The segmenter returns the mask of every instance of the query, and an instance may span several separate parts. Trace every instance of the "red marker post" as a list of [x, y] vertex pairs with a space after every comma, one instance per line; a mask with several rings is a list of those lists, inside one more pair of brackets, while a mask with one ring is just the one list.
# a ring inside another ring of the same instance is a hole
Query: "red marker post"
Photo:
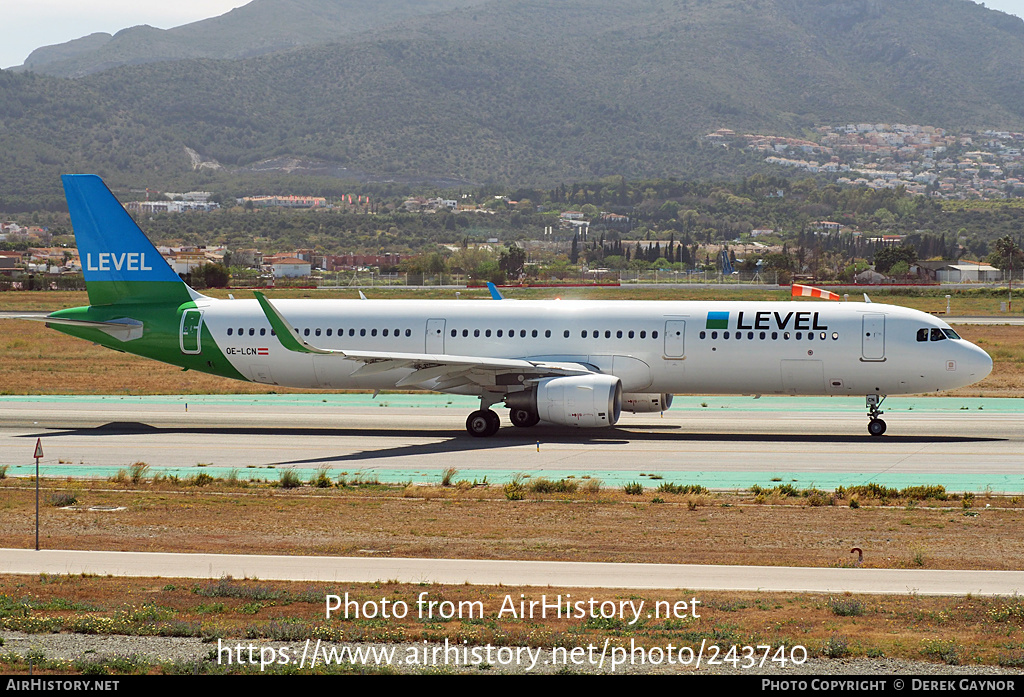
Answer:
[[39, 480], [40, 475], [39, 470], [39, 461], [43, 456], [43, 452], [41, 444], [41, 438], [37, 438], [34, 454], [33, 456], [36, 462], [36, 471], [35, 475], [36, 485], [36, 524], [35, 547], [36, 552], [40, 549], [39, 542], [39, 501], [40, 497]]

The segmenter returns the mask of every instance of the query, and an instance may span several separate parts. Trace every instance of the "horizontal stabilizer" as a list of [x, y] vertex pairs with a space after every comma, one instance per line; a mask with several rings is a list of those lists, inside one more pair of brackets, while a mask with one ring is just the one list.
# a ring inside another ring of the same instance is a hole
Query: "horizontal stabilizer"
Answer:
[[48, 325], [61, 325], [97, 329], [106, 333], [114, 338], [126, 342], [143, 337], [143, 322], [129, 318], [123, 318], [107, 321], [96, 321], [54, 317], [46, 315], [10, 315], [5, 318], [45, 322]]

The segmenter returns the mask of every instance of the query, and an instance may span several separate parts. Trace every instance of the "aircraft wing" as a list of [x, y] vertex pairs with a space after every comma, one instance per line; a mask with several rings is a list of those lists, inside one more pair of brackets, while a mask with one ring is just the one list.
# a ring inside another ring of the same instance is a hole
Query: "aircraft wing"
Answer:
[[430, 389], [441, 391], [467, 384], [496, 385], [498, 374], [515, 373], [524, 377], [513, 384], [521, 384], [544, 377], [587, 374], [598, 372], [591, 366], [580, 363], [441, 354], [333, 349], [316, 347], [305, 340], [272, 303], [260, 291], [253, 291], [282, 346], [294, 352], [334, 356], [363, 363], [353, 374], [363, 376], [400, 368], [411, 368], [413, 372], [396, 383], [395, 387], [433, 385]]

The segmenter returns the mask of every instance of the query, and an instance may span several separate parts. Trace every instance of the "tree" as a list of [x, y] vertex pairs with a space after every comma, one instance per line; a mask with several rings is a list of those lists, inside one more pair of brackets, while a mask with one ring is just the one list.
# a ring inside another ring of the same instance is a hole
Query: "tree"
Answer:
[[505, 273], [508, 278], [517, 279], [523, 275], [523, 269], [526, 259], [526, 253], [524, 249], [512, 242], [509, 242], [507, 248], [500, 253], [498, 264], [499, 268]]
[[1014, 241], [1010, 235], [1005, 235], [994, 242], [994, 250], [988, 257], [987, 262], [992, 265], [1005, 271], [1019, 270], [1024, 267], [1024, 252]]
[[874, 258], [875, 270], [880, 273], [884, 274], [889, 272], [891, 268], [900, 262], [905, 262], [908, 268], [917, 261], [917, 252], [914, 247], [907, 245], [897, 246], [886, 246], [876, 251]]

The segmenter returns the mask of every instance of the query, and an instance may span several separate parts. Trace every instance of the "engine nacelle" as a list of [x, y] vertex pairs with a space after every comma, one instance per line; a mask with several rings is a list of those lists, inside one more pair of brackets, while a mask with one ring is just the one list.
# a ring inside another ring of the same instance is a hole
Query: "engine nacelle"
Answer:
[[610, 375], [585, 375], [548, 378], [538, 381], [535, 390], [510, 394], [504, 401], [512, 409], [526, 409], [537, 414], [541, 420], [552, 423], [581, 427], [607, 427], [615, 424], [621, 414], [622, 402], [621, 379]]
[[661, 412], [669, 409], [673, 400], [673, 394], [626, 393], [622, 395], [622, 410], [634, 413], [642, 413]]

